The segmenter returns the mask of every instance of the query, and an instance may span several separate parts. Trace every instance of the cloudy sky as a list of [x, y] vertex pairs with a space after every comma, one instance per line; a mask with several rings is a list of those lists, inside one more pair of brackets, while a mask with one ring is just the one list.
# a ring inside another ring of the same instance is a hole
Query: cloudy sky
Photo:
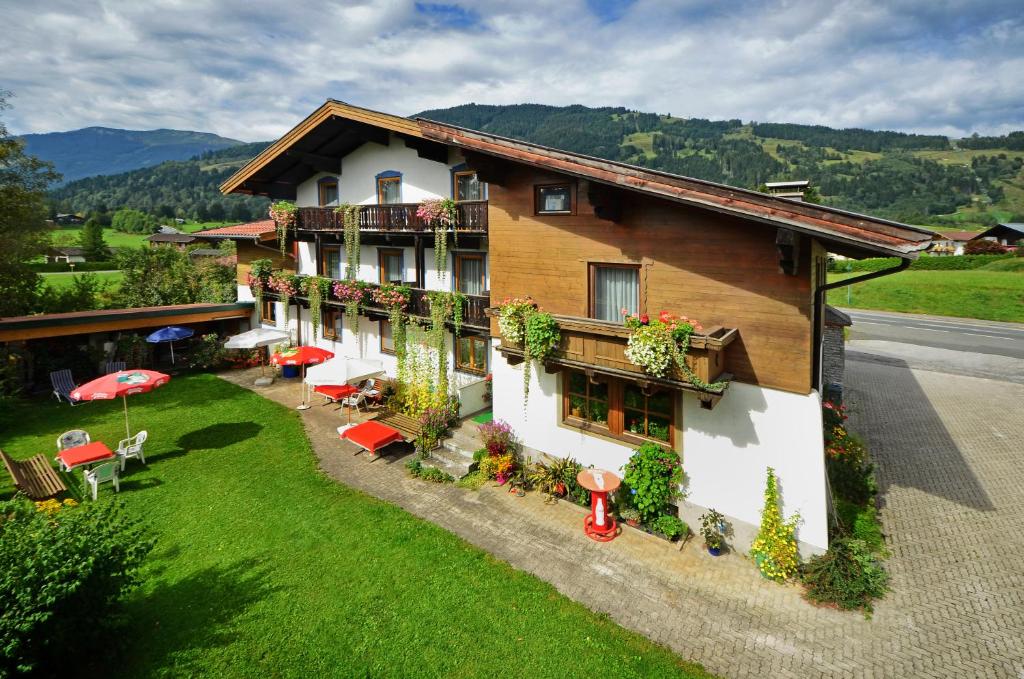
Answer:
[[0, 88], [15, 92], [5, 118], [12, 133], [43, 132], [97, 125], [141, 129], [164, 127], [209, 131], [248, 141], [277, 137], [329, 97], [398, 114], [471, 102], [609, 105], [680, 116], [823, 124], [963, 135], [1024, 129], [1024, 11], [1020, 0], [809, 0], [773, 2], [669, 0], [485, 0], [436, 3], [395, 0], [341, 2], [296, 0], [143, 0], [0, 0], [6, 35], [0, 48]]

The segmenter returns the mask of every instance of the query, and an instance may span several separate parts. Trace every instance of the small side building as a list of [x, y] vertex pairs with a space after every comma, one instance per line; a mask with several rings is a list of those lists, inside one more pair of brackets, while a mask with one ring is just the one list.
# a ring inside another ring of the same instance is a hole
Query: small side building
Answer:
[[834, 401], [842, 402], [843, 396], [845, 369], [845, 329], [852, 325], [852, 321], [849, 315], [827, 304], [825, 308], [824, 327], [822, 343], [822, 374], [823, 396]]

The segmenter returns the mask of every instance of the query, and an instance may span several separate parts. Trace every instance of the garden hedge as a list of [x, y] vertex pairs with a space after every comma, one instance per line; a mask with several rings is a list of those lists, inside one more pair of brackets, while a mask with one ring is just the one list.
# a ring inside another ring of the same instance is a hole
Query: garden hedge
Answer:
[[[923, 255], [912, 262], [910, 268], [916, 270], [967, 270], [980, 268], [995, 261], [1014, 257], [1012, 253], [997, 255], [979, 255], [939, 256]], [[829, 272], [873, 272], [893, 267], [899, 264], [899, 258], [870, 258], [861, 260], [839, 260], [829, 261]]]

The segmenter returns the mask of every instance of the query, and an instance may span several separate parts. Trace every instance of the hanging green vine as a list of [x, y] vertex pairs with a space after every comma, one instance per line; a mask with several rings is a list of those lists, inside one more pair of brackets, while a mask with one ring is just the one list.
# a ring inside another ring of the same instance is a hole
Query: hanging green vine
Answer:
[[263, 293], [264, 289], [268, 283], [272, 270], [273, 265], [270, 259], [263, 258], [254, 260], [250, 263], [250, 270], [247, 281], [255, 300], [257, 322], [262, 324], [262, 307]]
[[524, 358], [523, 367], [523, 385], [524, 409], [528, 401], [533, 360], [545, 360], [559, 347], [561, 340], [560, 328], [557, 322], [551, 314], [541, 311], [531, 297], [507, 299], [499, 307], [499, 328], [505, 340], [514, 345], [521, 344]]
[[357, 276], [360, 263], [360, 213], [362, 209], [362, 205], [354, 205], [346, 203], [336, 208], [335, 212], [343, 216], [343, 237], [347, 260], [346, 267], [346, 278], [353, 281]]
[[455, 234], [455, 242], [457, 246], [456, 222], [457, 218], [457, 205], [454, 200], [448, 198], [444, 199], [431, 199], [423, 201], [417, 209], [417, 216], [434, 229], [434, 244], [435, 266], [443, 281], [447, 270], [447, 235], [448, 229], [452, 229]]
[[282, 200], [272, 203], [269, 209], [269, 216], [274, 220], [276, 228], [276, 233], [279, 244], [280, 252], [282, 257], [286, 256], [287, 244], [287, 232], [289, 228], [296, 228], [297, 222], [297, 207], [294, 202]]
[[294, 275], [281, 271], [271, 273], [267, 286], [278, 294], [283, 305], [283, 323], [286, 328], [289, 320], [290, 300], [298, 291], [297, 281]]
[[465, 308], [467, 301], [467, 297], [462, 293], [457, 291], [452, 293], [452, 322], [454, 329], [454, 333], [457, 338], [461, 333], [461, 329], [464, 319]]
[[397, 378], [400, 383], [405, 381], [406, 377], [407, 335], [406, 327], [407, 319], [401, 306], [395, 305], [389, 308], [389, 321], [392, 332], [392, 337], [397, 363]]
[[346, 317], [348, 318], [350, 330], [355, 334], [357, 345], [361, 344], [361, 338], [359, 334], [359, 312], [367, 297], [369, 285], [361, 281], [355, 280], [343, 280], [333, 282], [332, 290], [336, 299], [344, 304]]
[[437, 386], [438, 392], [442, 397], [446, 398], [448, 394], [448, 357], [444, 341], [445, 331], [445, 325], [448, 315], [447, 294], [443, 292], [437, 293], [429, 293], [431, 317], [430, 340], [430, 345], [437, 355]]
[[316, 276], [310, 276], [306, 278], [306, 291], [310, 307], [310, 315], [312, 327], [312, 337], [314, 342], [317, 340], [320, 329], [323, 297], [327, 286], [327, 279], [322, 279]]

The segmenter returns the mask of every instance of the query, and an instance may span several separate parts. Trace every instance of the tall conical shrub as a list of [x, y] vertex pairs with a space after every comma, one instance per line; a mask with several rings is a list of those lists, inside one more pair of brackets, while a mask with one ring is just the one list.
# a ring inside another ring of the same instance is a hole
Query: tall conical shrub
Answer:
[[780, 582], [784, 581], [796, 575], [799, 564], [799, 558], [795, 533], [796, 526], [800, 516], [796, 514], [788, 520], [784, 520], [780, 506], [777, 482], [773, 467], [768, 467], [766, 487], [764, 495], [765, 500], [759, 532], [751, 548], [750, 555], [755, 560], [760, 571], [764, 577]]

